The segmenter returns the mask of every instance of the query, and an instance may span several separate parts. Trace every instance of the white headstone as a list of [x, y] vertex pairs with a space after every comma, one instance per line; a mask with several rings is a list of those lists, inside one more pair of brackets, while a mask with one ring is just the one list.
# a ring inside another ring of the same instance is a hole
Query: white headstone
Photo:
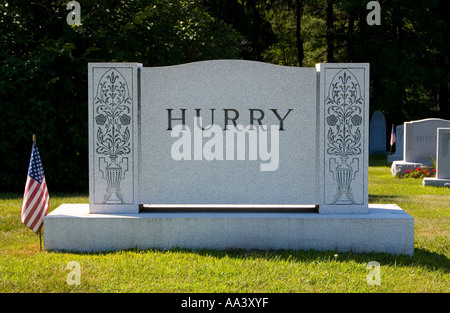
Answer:
[[438, 128], [438, 141], [437, 154], [436, 165], [437, 163], [436, 174], [437, 178], [450, 179], [450, 128]]
[[395, 144], [395, 153], [391, 155], [388, 155], [388, 163], [392, 163], [393, 161], [402, 160], [403, 160], [403, 142], [404, 136], [403, 131], [404, 125], [402, 124], [395, 126], [396, 143]]
[[423, 185], [426, 186], [443, 186], [450, 187], [450, 128], [437, 128], [437, 136], [436, 169], [436, 178], [424, 178]]
[[[250, 61], [228, 60], [215, 60], [165, 67], [142, 68], [140, 64], [119, 64], [97, 63], [89, 64], [90, 103], [90, 208], [92, 213], [137, 212], [141, 204], [291, 204], [319, 206], [320, 212], [353, 213], [368, 213], [368, 82], [368, 64], [320, 64], [317, 69], [311, 68], [286, 67]], [[318, 90], [317, 76], [321, 82]]]
[[178, 66], [143, 68], [141, 76], [141, 165], [143, 169], [140, 181], [140, 202], [147, 204], [159, 203], [190, 204], [317, 204], [314, 160], [310, 157], [316, 155], [316, 74], [314, 68], [291, 68], [256, 62], [225, 60], [185, 64]]
[[[394, 204], [368, 204], [369, 106], [369, 64], [320, 64], [315, 68], [286, 67], [249, 61], [229, 60], [215, 60], [167, 67], [145, 68], [135, 63], [89, 63], [89, 148], [90, 204], [63, 204], [44, 218], [46, 250], [103, 251], [134, 248], [160, 248], [219, 249], [232, 248], [255, 249], [302, 249], [402, 253], [412, 255], [414, 251], [414, 219]], [[314, 205], [314, 213], [297, 210], [305, 205]]]
[[404, 124], [404, 156], [402, 161], [394, 161], [391, 167], [392, 174], [403, 173], [407, 170], [411, 170], [419, 167], [432, 166], [432, 159], [436, 159], [437, 137], [437, 129], [441, 127], [450, 127], [450, 121], [441, 119], [430, 118], [416, 121], [406, 122]]
[[317, 178], [320, 192], [319, 199], [319, 213], [335, 213], [339, 212], [352, 213], [367, 213], [368, 195], [368, 135], [369, 125], [368, 121], [369, 111], [369, 64], [318, 64], [317, 69], [320, 73], [319, 102], [319, 125], [320, 129], [317, 141], [319, 147], [317, 164], [321, 169]]
[[140, 169], [139, 160], [139, 72], [142, 65], [134, 63], [103, 63], [89, 65], [89, 157], [90, 161], [89, 188], [90, 203], [93, 211], [100, 212], [116, 213], [123, 212], [127, 213], [136, 212], [139, 204], [139, 173]]
[[436, 158], [437, 136], [437, 128], [444, 127], [450, 127], [450, 121], [439, 119], [426, 119], [417, 121], [407, 122], [404, 124], [405, 130], [404, 153], [404, 161], [409, 162], [414, 162], [427, 164], [431, 164], [431, 158]]

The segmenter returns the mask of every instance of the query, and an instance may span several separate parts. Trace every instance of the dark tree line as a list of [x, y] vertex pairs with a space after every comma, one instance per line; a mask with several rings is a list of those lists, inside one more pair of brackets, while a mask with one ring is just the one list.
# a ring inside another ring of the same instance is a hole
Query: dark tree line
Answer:
[[2, 159], [0, 173], [0, 190], [23, 190], [31, 151], [31, 136], [35, 132], [43, 163], [49, 191], [86, 191], [88, 186], [87, 62], [140, 62], [147, 66], [161, 66], [217, 58], [239, 58], [242, 36], [229, 25], [209, 15], [203, 5], [198, 1], [154, 0], [149, 1], [107, 0], [79, 0], [81, 7], [81, 26], [69, 26], [65, 19], [69, 12], [66, 8], [68, 1], [44, 1], [0, 0], [0, 152]]
[[86, 191], [88, 183], [87, 84], [87, 62], [139, 62], [147, 66], [163, 66], [210, 59], [235, 58], [261, 61], [290, 66], [312, 66], [321, 62], [369, 62], [371, 66], [371, 112], [378, 109], [383, 111], [389, 124], [430, 117], [449, 119], [448, 93], [450, 78], [450, 25], [447, 0], [380, 0], [381, 14], [381, 25], [368, 25], [366, 18], [370, 11], [366, 7], [368, 0], [101, 0], [80, 0], [82, 26], [69, 26], [66, 21], [68, 1], [51, 0], [46, 1], [0, 0], [0, 152], [3, 160], [0, 175], [0, 190], [23, 190], [31, 147], [31, 134], [36, 133], [50, 191]]

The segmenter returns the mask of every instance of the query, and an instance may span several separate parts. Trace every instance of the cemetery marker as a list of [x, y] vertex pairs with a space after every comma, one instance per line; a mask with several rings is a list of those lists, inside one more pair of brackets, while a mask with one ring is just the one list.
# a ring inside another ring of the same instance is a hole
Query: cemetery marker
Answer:
[[46, 217], [46, 248], [52, 250], [66, 249], [84, 251], [112, 250], [134, 248], [181, 248], [307, 249], [364, 252], [376, 251], [413, 254], [413, 218], [395, 205], [368, 205], [369, 64], [319, 64], [314, 68], [287, 67], [251, 61], [233, 60], [215, 60], [163, 67], [144, 67], [136, 63], [92, 63], [88, 65], [89, 87], [89, 186], [90, 194], [89, 205], [63, 205]]

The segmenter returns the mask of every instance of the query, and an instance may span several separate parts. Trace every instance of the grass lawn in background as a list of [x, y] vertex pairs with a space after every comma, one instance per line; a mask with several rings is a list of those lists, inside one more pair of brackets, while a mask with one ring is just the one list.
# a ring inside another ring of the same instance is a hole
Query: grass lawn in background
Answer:
[[[360, 254], [331, 251], [286, 251], [202, 250], [198, 251], [178, 249], [166, 251], [151, 249], [96, 253], [67, 253], [39, 251], [39, 237], [21, 223], [20, 216], [22, 194], [0, 193], [0, 292], [12, 293], [23, 292], [162, 292], [253, 293], [341, 292], [345, 293], [374, 292], [418, 292], [450, 292], [450, 228], [450, 188], [422, 187], [422, 179], [401, 179], [392, 177], [385, 156], [371, 156], [369, 171], [369, 203], [395, 203], [415, 218], [415, 257], [377, 253]], [[88, 203], [88, 195], [63, 195], [50, 193], [50, 211], [65, 203]], [[75, 284], [74, 265], [79, 266], [79, 284]], [[367, 266], [373, 260], [380, 265], [377, 269]], [[379, 284], [374, 284], [375, 274], [379, 276]]]

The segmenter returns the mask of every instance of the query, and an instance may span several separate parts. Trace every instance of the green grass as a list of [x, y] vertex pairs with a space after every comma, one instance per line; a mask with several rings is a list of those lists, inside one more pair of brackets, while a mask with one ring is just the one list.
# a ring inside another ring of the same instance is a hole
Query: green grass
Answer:
[[372, 158], [369, 169], [369, 203], [392, 203], [396, 204], [415, 218], [415, 248], [426, 248], [431, 251], [444, 255], [448, 258], [450, 254], [450, 188], [434, 187], [422, 187], [422, 179], [407, 179], [393, 178], [389, 168], [385, 163], [385, 157], [380, 159], [380, 155]]
[[[369, 172], [369, 199], [371, 203], [395, 203], [415, 218], [415, 257], [377, 253], [366, 254], [307, 251], [257, 251], [227, 250], [223, 251], [205, 250], [198, 251], [175, 249], [167, 251], [155, 250], [132, 250], [102, 253], [58, 253], [39, 250], [39, 237], [20, 222], [21, 194], [0, 193], [0, 292], [165, 292], [169, 293], [178, 292], [277, 292], [289, 293], [306, 292], [342, 292], [346, 293], [381, 292], [448, 293], [450, 289], [450, 241], [450, 188], [422, 187], [422, 180], [392, 178], [384, 158], [377, 156], [371, 158]], [[52, 194], [50, 211], [64, 203], [88, 203], [87, 195], [77, 196]], [[366, 276], [371, 272], [367, 267], [369, 261], [377, 261], [380, 265], [381, 285], [368, 285]], [[76, 261], [80, 266], [80, 285], [69, 285], [67, 279], [74, 271], [66, 266], [72, 261]]]

